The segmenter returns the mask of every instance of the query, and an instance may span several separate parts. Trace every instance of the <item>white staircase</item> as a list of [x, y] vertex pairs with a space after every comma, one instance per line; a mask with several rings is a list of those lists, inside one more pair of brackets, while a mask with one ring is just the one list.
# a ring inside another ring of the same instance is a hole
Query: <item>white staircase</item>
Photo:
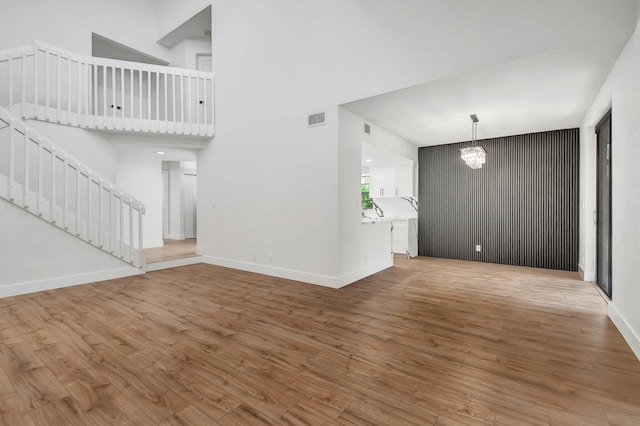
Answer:
[[37, 132], [28, 128], [26, 123], [12, 114], [5, 107], [0, 107], [0, 197], [22, 208], [26, 211], [118, 258], [141, 269], [145, 264], [142, 248], [142, 220], [144, 213], [143, 205], [77, 161]]
[[33, 119], [82, 128], [111, 131], [146, 132], [203, 137], [212, 137], [214, 133], [214, 82], [212, 73], [79, 55], [35, 40], [33, 44], [0, 52], [0, 197], [49, 223], [138, 268], [144, 268], [145, 264], [142, 248], [143, 205], [79, 162], [36, 131], [29, 128], [25, 120]]
[[148, 132], [205, 137], [212, 137], [214, 133], [214, 82], [212, 73], [79, 55], [36, 40], [32, 45], [20, 47], [0, 52], [0, 105], [6, 107], [11, 113], [24, 119], [38, 119], [71, 126], [113, 131]]

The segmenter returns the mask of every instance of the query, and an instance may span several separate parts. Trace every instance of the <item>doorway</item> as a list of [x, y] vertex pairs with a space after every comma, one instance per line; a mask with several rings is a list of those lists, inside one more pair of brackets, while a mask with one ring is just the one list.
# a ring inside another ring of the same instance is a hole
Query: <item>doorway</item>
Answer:
[[595, 216], [597, 245], [596, 254], [596, 280], [598, 285], [607, 295], [610, 300], [612, 296], [611, 241], [611, 227], [612, 223], [611, 216], [612, 203], [611, 188], [612, 166], [611, 158], [612, 144], [611, 109], [596, 126], [596, 159], [597, 163], [596, 168], [597, 177], [596, 212]]

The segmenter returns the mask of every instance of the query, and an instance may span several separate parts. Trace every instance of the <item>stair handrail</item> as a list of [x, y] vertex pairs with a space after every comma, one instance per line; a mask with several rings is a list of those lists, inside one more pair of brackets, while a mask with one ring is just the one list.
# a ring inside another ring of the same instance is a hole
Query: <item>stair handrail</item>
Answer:
[[[16, 192], [16, 187], [20, 185], [15, 178], [17, 149], [16, 132], [24, 136], [23, 143], [23, 181], [22, 207], [44, 220], [56, 225], [71, 234], [140, 268], [144, 267], [142, 224], [142, 218], [145, 213], [144, 204], [102, 177], [85, 164], [78, 161], [64, 150], [32, 128], [4, 107], [0, 105], [0, 120], [9, 126], [8, 167], [6, 197], [10, 202], [17, 203], [19, 196]], [[31, 182], [29, 166], [28, 141], [37, 144], [37, 156], [36, 207], [31, 203], [28, 194]], [[68, 222], [68, 184], [67, 179], [68, 167], [76, 171], [75, 214], [76, 220], [75, 227]], [[51, 160], [49, 168], [50, 174], [49, 214], [45, 218], [43, 206], [45, 199], [43, 192], [44, 171], [41, 149], [49, 153]], [[57, 194], [55, 182], [58, 181], [55, 164], [56, 160], [61, 160], [64, 167], [62, 171], [63, 217], [61, 224], [56, 213], [58, 206], [56, 200]], [[86, 178], [87, 188], [87, 204], [86, 232], [83, 236], [80, 224], [80, 177]], [[97, 240], [91, 222], [91, 187], [94, 183], [99, 185], [98, 214]], [[103, 191], [109, 192], [109, 220], [107, 234], [110, 240], [105, 243], [102, 223]], [[129, 251], [127, 256], [124, 251], [125, 239], [123, 209], [128, 206], [128, 233]], [[119, 200], [119, 218], [112, 219], [113, 199]], [[138, 227], [137, 239], [138, 255], [134, 257], [134, 224]], [[114, 241], [120, 236], [119, 251], [114, 245]], [[133, 221], [133, 212], [137, 212], [138, 224]], [[113, 234], [119, 230], [119, 236]], [[113, 227], [114, 220], [117, 225]]]

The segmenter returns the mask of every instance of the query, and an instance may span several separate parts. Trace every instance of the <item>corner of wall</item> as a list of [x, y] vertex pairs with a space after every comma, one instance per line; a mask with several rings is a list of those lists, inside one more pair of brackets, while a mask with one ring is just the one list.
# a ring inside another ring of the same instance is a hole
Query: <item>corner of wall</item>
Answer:
[[640, 362], [640, 335], [634, 330], [626, 319], [617, 308], [614, 302], [608, 304], [608, 315], [614, 324], [618, 329], [627, 343]]

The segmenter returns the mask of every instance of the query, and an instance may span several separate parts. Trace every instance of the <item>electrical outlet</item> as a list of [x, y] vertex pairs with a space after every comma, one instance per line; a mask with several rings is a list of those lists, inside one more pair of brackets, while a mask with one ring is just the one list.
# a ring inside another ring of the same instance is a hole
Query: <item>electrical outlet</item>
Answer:
[[475, 247], [475, 251], [477, 252], [481, 252], [481, 245], [476, 245]]

